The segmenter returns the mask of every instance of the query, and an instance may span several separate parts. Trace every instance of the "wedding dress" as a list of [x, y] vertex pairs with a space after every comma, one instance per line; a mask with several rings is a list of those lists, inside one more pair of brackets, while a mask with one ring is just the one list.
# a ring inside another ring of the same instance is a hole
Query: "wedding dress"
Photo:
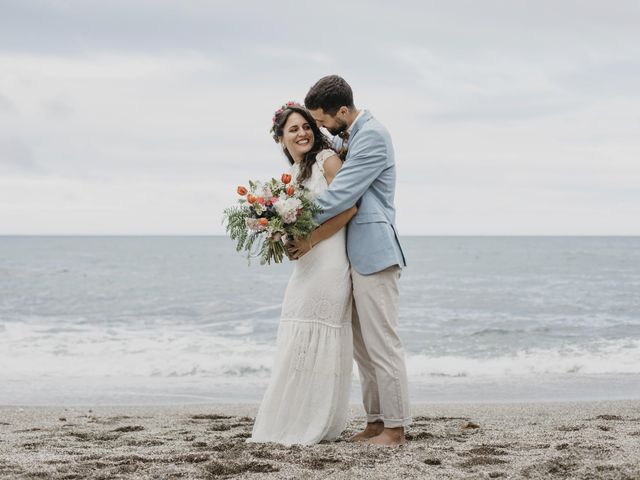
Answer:
[[[346, 249], [346, 229], [343, 228], [331, 237], [319, 243], [293, 264], [293, 270], [285, 292], [276, 343], [277, 350], [269, 384], [260, 406], [249, 442], [274, 442], [284, 444], [314, 444], [324, 440], [335, 440], [345, 428], [348, 416], [353, 356], [351, 317], [352, 313], [350, 272]], [[324, 150], [317, 154], [311, 175], [303, 184], [314, 198], [328, 186], [323, 173], [323, 161], [336, 153], [331, 150]], [[298, 163], [291, 168], [291, 176], [296, 179], [299, 173]]]

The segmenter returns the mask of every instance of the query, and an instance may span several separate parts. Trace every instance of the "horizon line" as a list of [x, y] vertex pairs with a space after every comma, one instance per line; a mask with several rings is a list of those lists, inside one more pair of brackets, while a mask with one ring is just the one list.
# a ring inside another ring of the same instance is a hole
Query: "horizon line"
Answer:
[[[565, 237], [569, 238], [582, 237], [600, 238], [609, 237], [625, 237], [629, 238], [640, 237], [640, 234], [408, 234], [406, 235], [400, 235], [400, 238], [433, 237]], [[0, 234], [0, 237], [227, 237], [227, 234]]]

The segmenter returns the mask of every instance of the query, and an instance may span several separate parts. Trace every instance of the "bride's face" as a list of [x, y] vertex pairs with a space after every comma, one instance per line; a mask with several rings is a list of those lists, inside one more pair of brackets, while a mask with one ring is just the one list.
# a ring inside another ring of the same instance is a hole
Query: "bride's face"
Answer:
[[295, 112], [290, 114], [283, 128], [283, 135], [281, 141], [296, 162], [300, 161], [306, 153], [310, 151], [314, 142], [314, 135], [310, 125], [304, 117], [298, 113]]

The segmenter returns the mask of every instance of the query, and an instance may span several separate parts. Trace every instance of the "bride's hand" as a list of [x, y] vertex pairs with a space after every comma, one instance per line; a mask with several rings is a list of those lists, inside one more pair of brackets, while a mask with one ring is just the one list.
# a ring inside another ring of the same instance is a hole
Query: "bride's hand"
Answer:
[[313, 248], [312, 244], [310, 239], [295, 239], [287, 243], [287, 249], [290, 255], [290, 258], [296, 259], [300, 258]]
[[292, 261], [296, 260], [293, 256], [291, 252], [289, 250], [289, 245], [285, 246], [285, 254], [290, 261]]

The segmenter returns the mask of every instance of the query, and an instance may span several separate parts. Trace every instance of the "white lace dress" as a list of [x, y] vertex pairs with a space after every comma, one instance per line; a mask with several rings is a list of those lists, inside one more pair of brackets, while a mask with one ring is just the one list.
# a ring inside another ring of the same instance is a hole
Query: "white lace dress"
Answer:
[[[260, 406], [249, 442], [275, 442], [287, 445], [296, 444], [314, 444], [324, 440], [334, 440], [342, 433], [347, 422], [353, 360], [351, 318], [351, 281], [346, 249], [346, 231], [343, 227], [339, 232], [319, 243], [293, 265], [293, 270], [285, 292], [277, 337], [277, 351], [268, 387]], [[329, 149], [318, 154], [310, 177], [303, 183], [315, 196], [328, 187], [323, 173], [323, 161], [335, 153]], [[299, 172], [297, 163], [291, 170], [293, 178], [297, 178]]]

